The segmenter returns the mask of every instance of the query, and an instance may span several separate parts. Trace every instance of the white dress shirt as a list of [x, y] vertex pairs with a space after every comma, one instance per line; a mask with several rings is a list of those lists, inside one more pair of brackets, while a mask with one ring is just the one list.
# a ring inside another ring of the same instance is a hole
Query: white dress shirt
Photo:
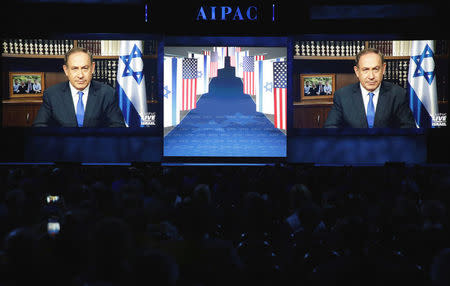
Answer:
[[[369, 91], [368, 91], [360, 84], [361, 91], [363, 99], [366, 114], [367, 116], [367, 109], [370, 97], [369, 95]], [[373, 92], [374, 94], [373, 98], [374, 110], [376, 114], [377, 103], [379, 95], [381, 83]]]
[[327, 84], [329, 85], [325, 85], [324, 88], [324, 92], [327, 94], [332, 94], [332, 89], [331, 85]]
[[[78, 91], [75, 87], [74, 88], [70, 82], [69, 83], [69, 84], [73, 101], [74, 105], [75, 115], [76, 113], [76, 111], [79, 98]], [[86, 110], [86, 105], [89, 91], [90, 83], [83, 91], [82, 89], [83, 95], [82, 99], [84, 110]]]

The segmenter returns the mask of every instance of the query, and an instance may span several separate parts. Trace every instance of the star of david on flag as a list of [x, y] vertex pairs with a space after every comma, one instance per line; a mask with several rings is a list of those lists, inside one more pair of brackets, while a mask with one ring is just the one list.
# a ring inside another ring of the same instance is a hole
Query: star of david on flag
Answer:
[[169, 96], [171, 92], [166, 84], [164, 87], [164, 97], [167, 98], [169, 97], [167, 96]]
[[270, 92], [272, 91], [273, 86], [273, 82], [266, 82], [264, 86], [264, 90]]
[[[122, 77], [131, 76], [135, 79], [138, 84], [140, 84], [144, 76], [141, 68], [141, 70], [136, 71], [131, 67], [132, 61], [134, 58], [138, 58], [142, 59], [142, 55], [141, 51], [137, 46], [135, 43], [130, 54], [129, 55], [121, 56], [119, 57], [124, 64], [125, 66], [122, 75]], [[138, 65], [138, 69], [143, 67], [143, 65], [140, 67]]]
[[147, 102], [145, 82], [144, 71], [144, 66], [142, 58], [142, 41], [120, 41], [119, 57], [117, 75], [119, 101], [119, 105], [122, 111], [126, 125], [129, 127], [138, 127], [142, 126], [142, 120], [147, 112]]
[[423, 66], [422, 68], [422, 64], [426, 58], [433, 58], [434, 54], [433, 51], [427, 43], [422, 53], [422, 54], [410, 57], [416, 64], [416, 68], [414, 72], [414, 77], [417, 77], [421, 76], [425, 77], [425, 78], [429, 84], [431, 84], [434, 78], [435, 74], [434, 69], [430, 71], [425, 71]]
[[413, 112], [417, 127], [432, 127], [432, 118], [438, 113], [437, 92], [435, 76], [434, 47], [434, 41], [430, 40], [424, 41], [412, 41], [410, 64], [409, 67], [408, 77], [410, 101], [410, 107]]

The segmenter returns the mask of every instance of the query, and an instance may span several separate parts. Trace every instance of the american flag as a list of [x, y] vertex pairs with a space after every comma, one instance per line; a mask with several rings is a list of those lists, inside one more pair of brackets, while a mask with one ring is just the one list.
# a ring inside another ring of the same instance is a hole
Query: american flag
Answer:
[[211, 52], [210, 71], [210, 72], [209, 76], [210, 78], [217, 77], [218, 75], [218, 54], [216, 51], [212, 51], [214, 52]]
[[273, 65], [274, 99], [274, 115], [275, 127], [277, 128], [286, 130], [286, 116], [287, 94], [287, 66], [286, 62], [274, 62]]
[[209, 55], [210, 56], [211, 55], [211, 51], [205, 50], [203, 50], [202, 53], [204, 55]]
[[197, 86], [197, 59], [193, 58], [184, 58], [182, 62], [182, 106], [181, 110], [188, 110], [196, 108]]
[[255, 61], [260, 61], [265, 60], [265, 55], [256, 55], [255, 57]]
[[244, 56], [243, 59], [243, 92], [244, 94], [255, 95], [255, 89], [254, 80], [255, 82], [254, 73], [254, 57], [252, 56]]

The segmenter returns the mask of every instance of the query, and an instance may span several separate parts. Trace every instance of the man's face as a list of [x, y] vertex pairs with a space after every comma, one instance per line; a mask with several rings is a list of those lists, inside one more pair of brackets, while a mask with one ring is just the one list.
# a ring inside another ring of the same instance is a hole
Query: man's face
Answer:
[[385, 70], [386, 64], [382, 64], [381, 57], [377, 54], [373, 53], [369, 53], [360, 57], [358, 65], [354, 67], [355, 73], [363, 87], [367, 90], [371, 92], [373, 91], [381, 84]]
[[84, 90], [88, 86], [91, 81], [93, 72], [95, 69], [95, 63], [91, 63], [90, 60], [89, 55], [83, 52], [78, 52], [71, 54], [67, 60], [67, 65], [63, 66], [64, 71], [70, 82], [77, 90]]

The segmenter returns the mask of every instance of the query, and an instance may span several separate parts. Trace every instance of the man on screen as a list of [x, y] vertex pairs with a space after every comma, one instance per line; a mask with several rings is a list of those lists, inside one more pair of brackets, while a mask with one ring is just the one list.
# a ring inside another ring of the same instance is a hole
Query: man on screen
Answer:
[[43, 96], [43, 102], [33, 124], [34, 127], [45, 127], [49, 126], [64, 127], [125, 127], [123, 116], [118, 104], [118, 97], [113, 88], [107, 85], [96, 81], [92, 81], [92, 75], [95, 69], [95, 64], [93, 61], [91, 53], [85, 49], [80, 47], [75, 47], [65, 54], [63, 69], [69, 81], [54, 85], [45, 90]]
[[401, 87], [392, 83], [383, 81], [383, 76], [385, 71], [386, 65], [383, 54], [379, 50], [372, 48], [368, 48], [359, 52], [355, 61], [354, 71], [359, 80], [359, 83], [348, 85], [335, 92], [333, 101], [333, 105], [324, 124], [324, 128], [343, 128], [347, 127], [356, 128], [415, 128], [416, 126], [412, 112], [409, 107], [408, 98], [405, 90]]

